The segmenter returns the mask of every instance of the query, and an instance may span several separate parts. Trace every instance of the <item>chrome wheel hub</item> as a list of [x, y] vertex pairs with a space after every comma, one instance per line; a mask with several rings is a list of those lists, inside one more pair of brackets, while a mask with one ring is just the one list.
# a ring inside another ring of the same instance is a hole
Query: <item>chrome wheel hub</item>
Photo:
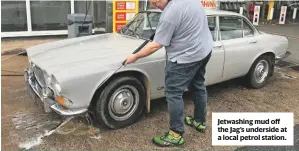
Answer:
[[269, 70], [269, 65], [267, 61], [263, 60], [261, 60], [256, 66], [254, 73], [254, 76], [257, 83], [261, 83], [264, 82], [265, 78], [268, 76]]
[[136, 110], [138, 106], [139, 102], [139, 95], [137, 89], [134, 87], [129, 85], [125, 85], [117, 89], [112, 95], [109, 101], [108, 108], [109, 113], [111, 117], [115, 120], [120, 121], [125, 120], [132, 116], [133, 114]]

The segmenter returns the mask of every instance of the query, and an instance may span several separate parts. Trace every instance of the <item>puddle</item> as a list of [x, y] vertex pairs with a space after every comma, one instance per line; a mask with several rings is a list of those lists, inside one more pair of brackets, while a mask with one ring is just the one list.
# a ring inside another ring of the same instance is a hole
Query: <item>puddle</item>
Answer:
[[54, 116], [51, 116], [51, 114], [38, 114], [22, 112], [19, 112], [14, 115], [11, 120], [14, 126], [16, 131], [14, 133], [10, 133], [10, 136], [14, 138], [13, 140], [19, 142], [20, 142], [19, 147], [23, 149], [28, 149], [31, 147], [29, 146], [34, 146], [39, 145], [42, 141], [41, 142], [41, 137], [46, 129], [52, 129], [54, 128], [61, 123], [61, 120]]
[[97, 139], [101, 139], [100, 131], [92, 125], [91, 119], [87, 117], [79, 116], [81, 117], [70, 117], [63, 120], [56, 117], [54, 117], [49, 114], [39, 114], [19, 113], [11, 117], [17, 133], [10, 133], [10, 138], [15, 138], [11, 140], [19, 142], [18, 145], [19, 149], [28, 150], [35, 146], [41, 145], [44, 141], [43, 139], [55, 133], [61, 135], [89, 136], [90, 138]]
[[46, 130], [45, 130], [44, 134], [42, 134], [35, 138], [33, 138], [30, 140], [19, 144], [19, 148], [23, 149], [24, 150], [28, 150], [35, 146], [40, 145], [42, 143], [42, 139], [45, 137], [49, 136], [54, 133], [55, 133], [56, 129], [60, 127], [61, 126], [62, 126], [70, 120], [72, 119], [70, 118], [60, 124], [58, 127], [51, 130], [50, 131]]
[[279, 72], [279, 74], [282, 78], [293, 79], [297, 79], [297, 77], [290, 75], [285, 73]]
[[294, 64], [291, 63], [286, 61], [281, 60], [277, 62], [276, 65], [276, 66], [283, 67], [294, 65]]
[[37, 114], [35, 115], [31, 114], [22, 113], [14, 116], [13, 115], [12, 121], [14, 125], [17, 130], [24, 130], [29, 133], [31, 132], [33, 133], [37, 130], [39, 130], [53, 127], [61, 122], [61, 120], [51, 118], [50, 115], [46, 114]]
[[58, 134], [65, 135], [85, 136], [89, 136], [90, 138], [99, 139], [101, 138], [100, 134], [100, 130], [93, 125], [90, 118], [85, 117], [81, 116], [83, 117], [77, 117], [67, 123], [63, 126], [58, 129], [56, 129], [56, 133]]
[[299, 65], [290, 67], [292, 69], [298, 72], [299, 72]]
[[20, 143], [18, 147], [24, 150], [28, 150], [35, 146], [37, 146], [41, 144], [42, 142], [42, 135], [38, 136], [40, 137], [34, 138], [26, 142], [22, 143]]

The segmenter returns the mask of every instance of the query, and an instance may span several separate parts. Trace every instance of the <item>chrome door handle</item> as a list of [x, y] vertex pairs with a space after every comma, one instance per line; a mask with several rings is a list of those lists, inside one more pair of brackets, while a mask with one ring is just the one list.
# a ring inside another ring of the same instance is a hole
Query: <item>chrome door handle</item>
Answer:
[[221, 45], [215, 45], [217, 46], [213, 46], [213, 48], [221, 48], [223, 46]]
[[257, 40], [252, 40], [254, 41], [250, 41], [249, 43], [257, 43]]

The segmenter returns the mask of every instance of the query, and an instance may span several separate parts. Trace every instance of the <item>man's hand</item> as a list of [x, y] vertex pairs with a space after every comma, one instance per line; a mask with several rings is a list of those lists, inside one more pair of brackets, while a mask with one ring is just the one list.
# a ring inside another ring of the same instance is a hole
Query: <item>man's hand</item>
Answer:
[[150, 42], [138, 52], [135, 54], [130, 55], [128, 56], [125, 64], [128, 64], [133, 63], [140, 58], [142, 58], [150, 55], [155, 52], [160, 48], [163, 46], [155, 42]]
[[135, 62], [135, 60], [136, 62], [138, 58], [137, 58], [136, 54], [132, 54], [128, 56], [126, 60], [126, 63], [124, 64], [130, 64]]

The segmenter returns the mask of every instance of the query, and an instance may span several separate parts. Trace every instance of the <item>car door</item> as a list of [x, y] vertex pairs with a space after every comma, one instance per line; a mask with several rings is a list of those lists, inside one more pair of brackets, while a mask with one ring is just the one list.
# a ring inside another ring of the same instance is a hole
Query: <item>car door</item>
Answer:
[[[206, 67], [206, 72], [205, 76], [206, 80], [205, 83], [208, 85], [214, 84], [223, 81], [222, 75], [223, 77], [224, 59], [224, 49], [222, 44], [219, 38], [219, 27], [217, 23], [218, 18], [216, 17], [218, 16], [208, 16], [208, 24], [214, 41], [213, 45], [212, 54], [210, 59]], [[155, 82], [151, 82], [151, 86], [152, 98], [160, 97], [164, 95], [164, 90], [165, 85], [164, 76], [165, 76], [164, 69], [166, 65], [166, 64], [165, 60], [155, 61], [155, 65], [153, 65], [155, 72], [155, 76], [151, 76], [155, 79]], [[163, 56], [161, 59], [165, 57], [166, 59], [165, 52], [164, 50], [153, 54], [156, 55]], [[188, 90], [187, 87], [186, 90]]]
[[258, 39], [256, 35], [256, 31], [248, 21], [248, 20], [243, 17], [239, 16], [219, 16], [219, 22], [220, 38], [225, 50], [225, 58], [223, 78], [226, 80], [242, 76], [246, 74], [251, 65], [253, 57], [257, 54], [257, 52], [261, 50], [258, 43]]
[[222, 81], [223, 80], [222, 75], [223, 77], [224, 59], [224, 48], [219, 38], [219, 29], [218, 20], [219, 20], [217, 16], [208, 16], [208, 24], [214, 41], [212, 50], [212, 54], [210, 59], [207, 65], [206, 70], [206, 84], [209, 85], [217, 83]]
[[206, 85], [210, 85], [223, 81], [223, 73], [225, 54], [223, 45], [219, 37], [219, 30], [218, 17], [216, 16], [208, 16], [208, 25], [212, 35], [213, 39], [213, 44], [212, 53], [209, 61], [206, 67], [206, 71], [205, 78], [206, 79], [205, 83]]

